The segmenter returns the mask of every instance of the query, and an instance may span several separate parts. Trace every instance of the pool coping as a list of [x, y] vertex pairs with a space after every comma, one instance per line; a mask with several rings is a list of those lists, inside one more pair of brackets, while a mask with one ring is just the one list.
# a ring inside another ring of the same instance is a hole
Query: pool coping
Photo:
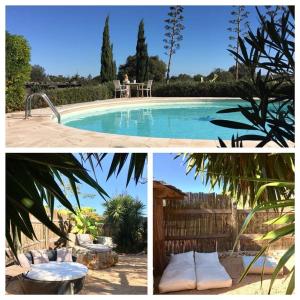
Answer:
[[[204, 147], [215, 148], [219, 146], [218, 140], [203, 140], [162, 138], [131, 136], [96, 132], [68, 127], [62, 124], [58, 124], [51, 111], [50, 108], [32, 109], [32, 117], [24, 120], [24, 111], [9, 113], [6, 114], [6, 143], [7, 147], [82, 147], [87, 148], [95, 147], [114, 148], [137, 147], [150, 148], [189, 147], [193, 148], [197, 147], [202, 148]], [[129, 107], [139, 104], [157, 104], [170, 99], [172, 103], [193, 102], [202, 102], [206, 100], [217, 100], [221, 101], [227, 99], [238, 100], [241, 98], [227, 97], [153, 97], [151, 98], [122, 98], [103, 100], [65, 105], [56, 107], [62, 117], [68, 114], [72, 114], [97, 108], [111, 108], [123, 106]], [[243, 142], [244, 148], [252, 148], [256, 146], [258, 142], [252, 141]], [[274, 143], [269, 143], [265, 147], [270, 148], [279, 147]], [[230, 147], [231, 141], [224, 141]], [[290, 143], [290, 148], [295, 146]]]

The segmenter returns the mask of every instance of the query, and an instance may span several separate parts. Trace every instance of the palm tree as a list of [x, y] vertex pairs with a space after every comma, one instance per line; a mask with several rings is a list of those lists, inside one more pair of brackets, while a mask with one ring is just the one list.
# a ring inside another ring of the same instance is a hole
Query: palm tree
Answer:
[[135, 199], [129, 195], [125, 194], [123, 195], [119, 195], [109, 200], [104, 203], [105, 209], [104, 215], [105, 217], [105, 223], [109, 225], [112, 229], [114, 242], [118, 245], [117, 249], [125, 252], [129, 252], [137, 250], [140, 243], [141, 237], [141, 233], [143, 229], [144, 221], [143, 214], [144, 204], [140, 201]]

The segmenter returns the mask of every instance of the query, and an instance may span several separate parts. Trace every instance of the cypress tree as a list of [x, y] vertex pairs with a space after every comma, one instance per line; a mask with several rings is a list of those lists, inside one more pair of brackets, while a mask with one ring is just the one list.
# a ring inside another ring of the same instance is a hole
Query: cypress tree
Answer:
[[148, 79], [148, 54], [147, 45], [145, 41], [146, 39], [144, 35], [144, 22], [142, 19], [139, 25], [138, 36], [136, 48], [136, 78], [137, 82], [143, 82]]
[[103, 39], [101, 51], [101, 69], [100, 76], [101, 82], [108, 82], [113, 80], [116, 76], [115, 62], [113, 60], [113, 46], [110, 42], [109, 29], [109, 16], [107, 16], [106, 19], [103, 34]]

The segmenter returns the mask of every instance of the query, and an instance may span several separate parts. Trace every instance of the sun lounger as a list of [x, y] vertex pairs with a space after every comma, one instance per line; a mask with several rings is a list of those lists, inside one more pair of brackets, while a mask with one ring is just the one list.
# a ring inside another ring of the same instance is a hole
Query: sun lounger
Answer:
[[[277, 261], [272, 257], [268, 256], [263, 256], [258, 258], [256, 262], [251, 266], [248, 272], [248, 274], [261, 274], [263, 270], [265, 275], [266, 274], [272, 274], [274, 271], [277, 265]], [[252, 261], [254, 258], [254, 256], [242, 256], [243, 264], [244, 269], [246, 269]], [[283, 269], [282, 268], [279, 273], [283, 273]]]
[[219, 260], [217, 252], [209, 253], [201, 253], [195, 252], [195, 260], [196, 276], [197, 280], [196, 282], [196, 286], [198, 290], [202, 290], [218, 288], [226, 288], [232, 286], [232, 280], [231, 278], [225, 269], [221, 264]]
[[194, 257], [194, 251], [174, 255], [172, 255], [170, 261], [168, 265], [164, 271], [161, 279], [159, 285], [159, 289], [160, 293], [164, 293], [184, 290], [195, 289], [196, 287], [196, 279]]

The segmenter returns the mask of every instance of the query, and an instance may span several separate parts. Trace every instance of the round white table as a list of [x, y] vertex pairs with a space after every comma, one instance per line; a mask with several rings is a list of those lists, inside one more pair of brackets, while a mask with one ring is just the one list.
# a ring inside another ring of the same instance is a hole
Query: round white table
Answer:
[[83, 279], [86, 275], [88, 271], [88, 268], [82, 264], [74, 262], [57, 262], [56, 261], [52, 262], [39, 264], [35, 264], [31, 265], [31, 269], [26, 275], [26, 277], [32, 280], [48, 282], [62, 282], [62, 286], [60, 289], [59, 293], [66, 294], [74, 294], [74, 282], [79, 279]]

